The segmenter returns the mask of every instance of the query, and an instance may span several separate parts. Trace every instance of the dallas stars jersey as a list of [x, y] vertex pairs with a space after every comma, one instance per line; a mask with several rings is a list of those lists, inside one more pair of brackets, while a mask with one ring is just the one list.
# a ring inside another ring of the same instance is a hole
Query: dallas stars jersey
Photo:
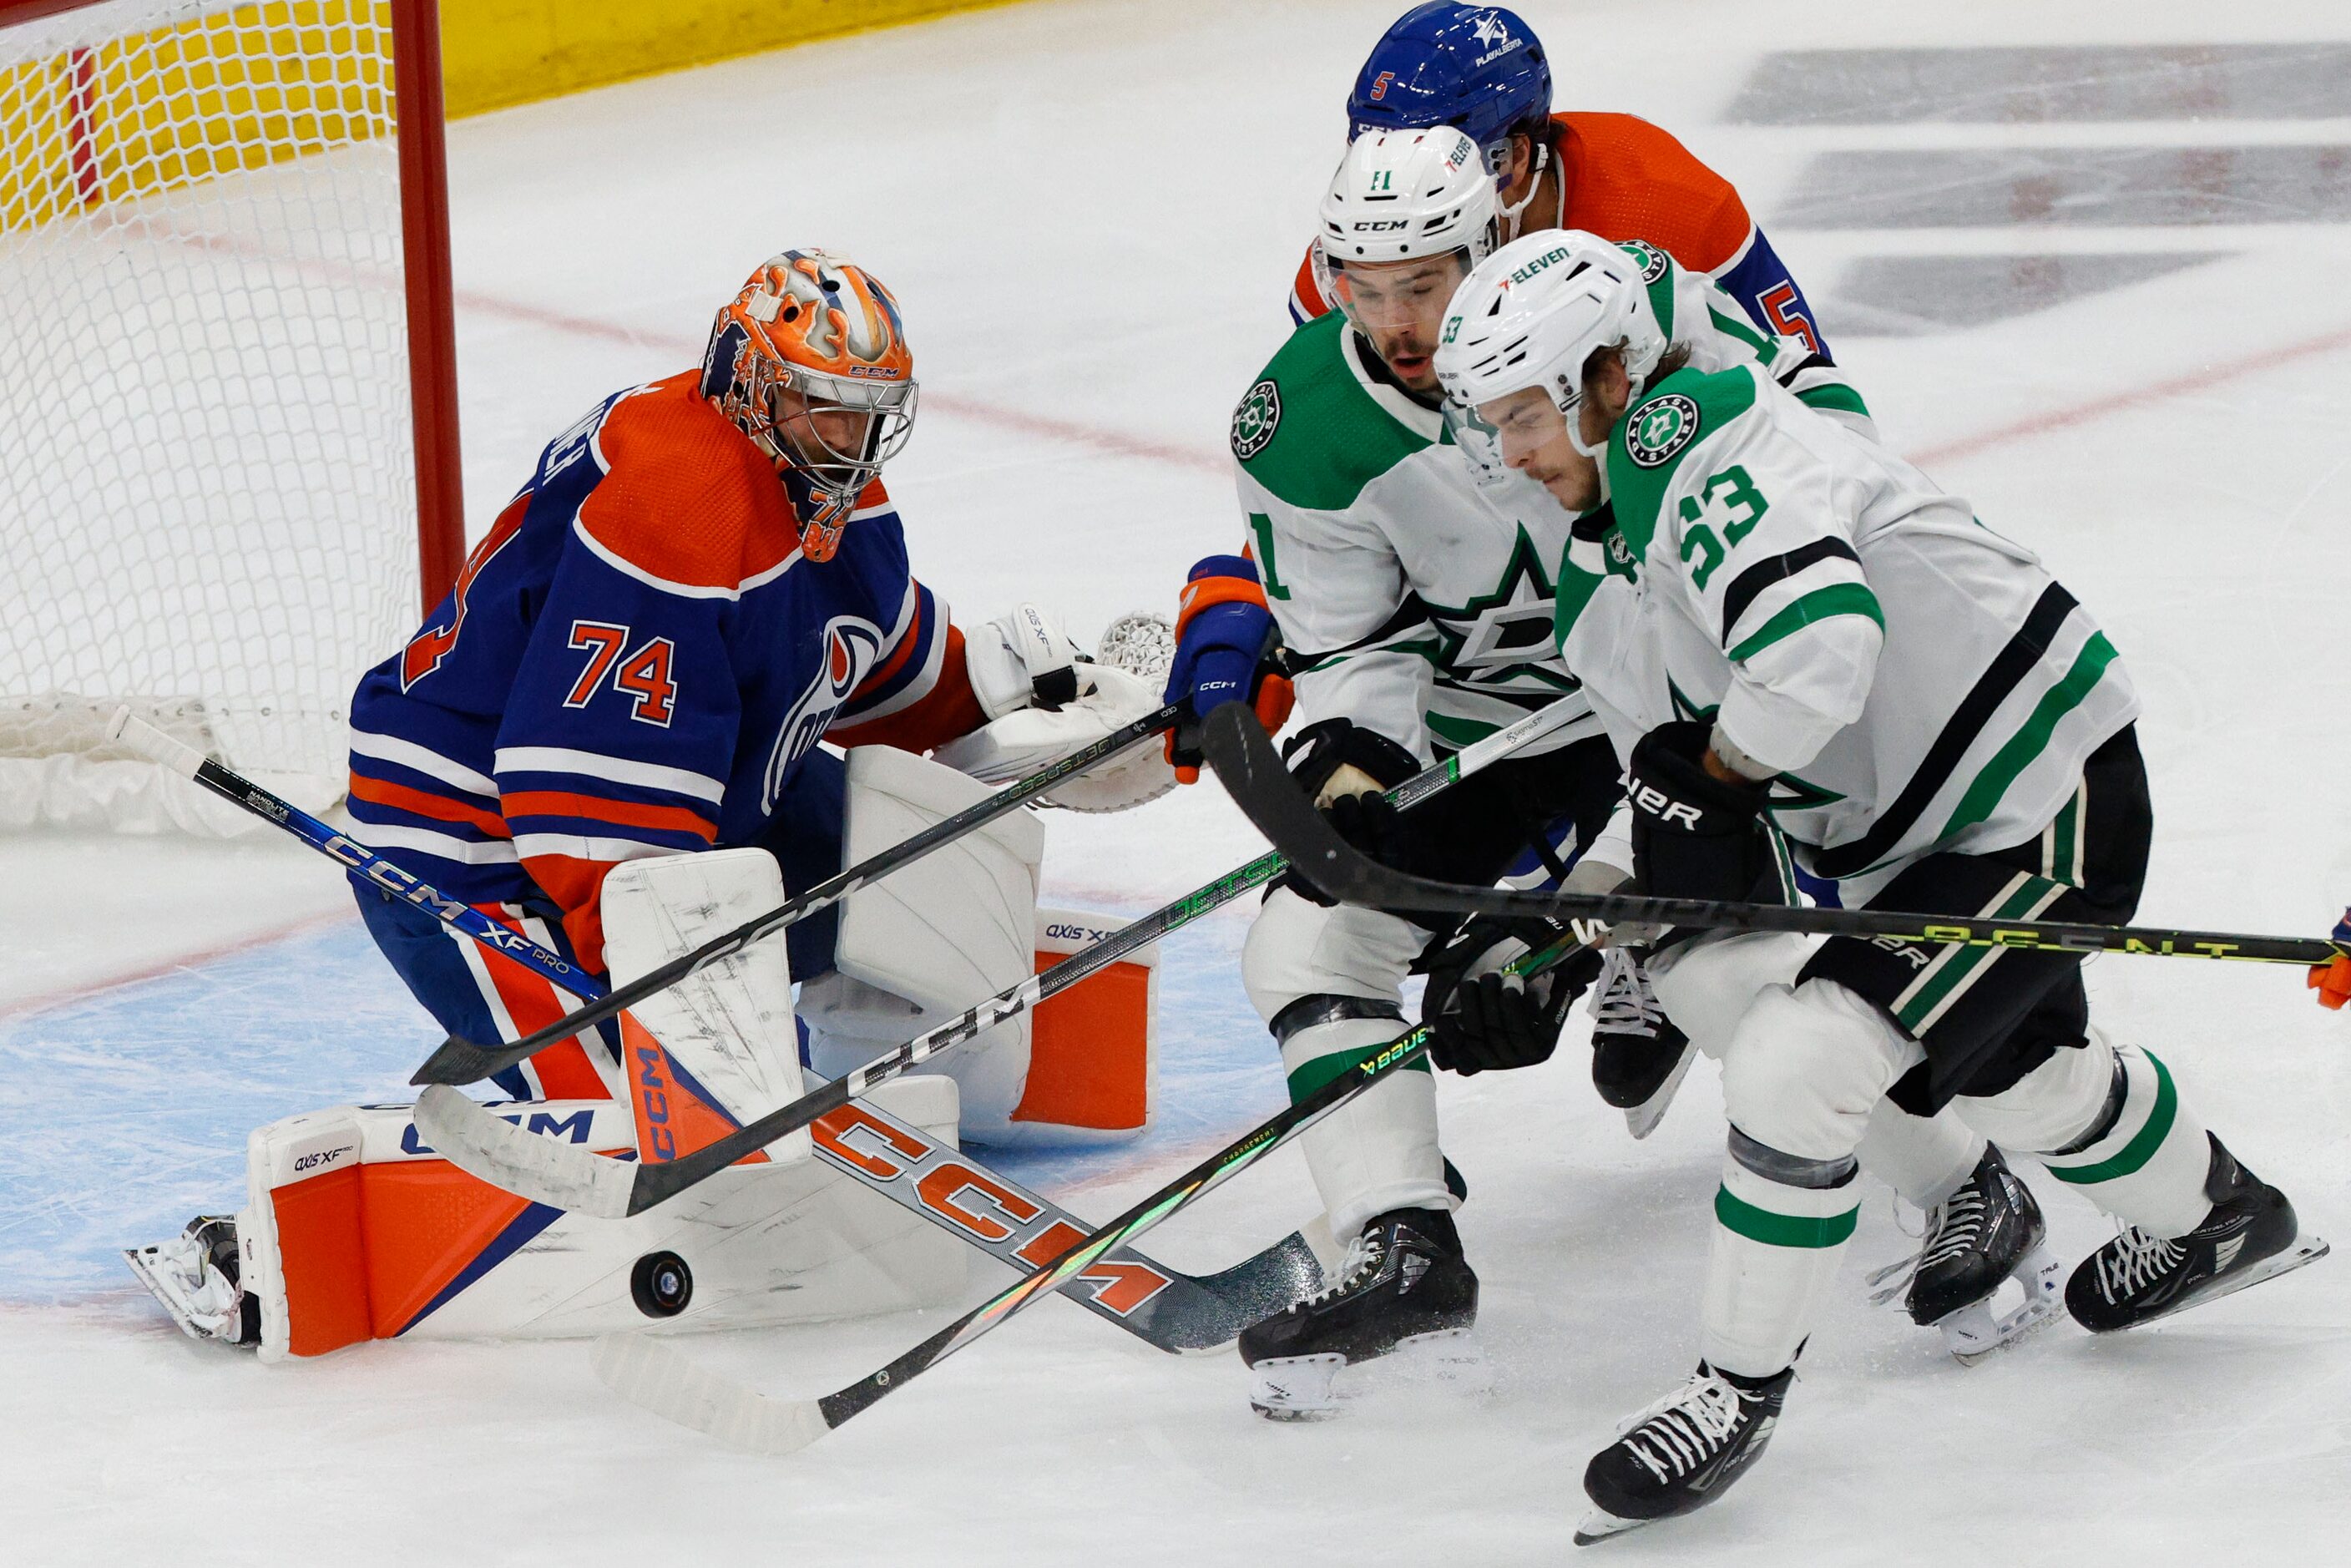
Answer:
[[[1427, 758], [1467, 745], [1575, 689], [1552, 644], [1554, 570], [1573, 521], [1544, 489], [1521, 476], [1466, 459], [1444, 417], [1398, 387], [1369, 345], [1335, 312], [1299, 328], [1243, 399], [1231, 426], [1239, 497], [1270, 604], [1290, 652], [1299, 701], [1307, 720], [1349, 717]], [[1835, 371], [1794, 342], [1756, 335], [1710, 280], [1639, 246], [1659, 317], [1704, 369], [1750, 361], [1761, 352], [1829, 411], [1867, 428], [1866, 409]], [[1536, 750], [1551, 749], [1600, 733], [1595, 722], [1569, 725]]]
[[1624, 756], [1644, 732], [1672, 719], [1712, 718], [1730, 744], [1779, 772], [1769, 807], [1808, 871], [1854, 884], [1847, 902], [1865, 901], [1912, 859], [1929, 851], [1990, 851], [2028, 841], [2075, 802], [2085, 758], [2135, 717], [2139, 705], [2114, 648], [2088, 614], [2029, 551], [1992, 533], [1914, 467], [1811, 412], [1752, 365], [1709, 375], [1686, 370], [1665, 380], [1616, 426], [1605, 465], [1614, 523], [1578, 534], [1562, 573], [1561, 647]]

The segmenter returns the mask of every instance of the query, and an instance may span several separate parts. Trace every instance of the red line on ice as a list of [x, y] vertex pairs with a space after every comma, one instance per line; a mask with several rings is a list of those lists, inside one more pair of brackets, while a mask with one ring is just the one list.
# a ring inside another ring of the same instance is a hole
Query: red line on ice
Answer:
[[1967, 458], [2009, 443], [2080, 426], [2107, 416], [2207, 390], [2294, 361], [2351, 347], [2351, 328], [2345, 328], [2292, 344], [2115, 393], [2107, 394], [1957, 439], [1909, 455], [1909, 460], [1921, 466]]
[[[1228, 464], [1214, 451], [1159, 441], [1050, 416], [1024, 412], [925, 387], [921, 404], [962, 418], [1029, 435], [1089, 447], [1110, 455], [1154, 461], [1224, 476]], [[558, 311], [482, 291], [459, 289], [455, 298], [461, 308], [636, 347], [663, 347], [667, 340], [664, 336], [640, 331], [614, 322]]]
[[114, 989], [191, 969], [255, 948], [355, 919], [355, 912], [326, 912], [275, 925], [251, 934], [150, 962], [123, 972], [83, 982], [62, 989], [0, 1002], [0, 1021], [76, 1002]]

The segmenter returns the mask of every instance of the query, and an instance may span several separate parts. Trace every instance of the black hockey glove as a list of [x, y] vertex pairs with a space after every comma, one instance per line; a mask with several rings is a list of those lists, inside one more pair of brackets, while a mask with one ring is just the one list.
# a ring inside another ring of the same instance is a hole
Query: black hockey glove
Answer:
[[1534, 1065], [1551, 1058], [1571, 1005], [1589, 986], [1602, 966], [1601, 953], [1583, 947], [1540, 974], [1526, 977], [1501, 972], [1512, 960], [1557, 941], [1566, 928], [1552, 921], [1478, 916], [1422, 957], [1429, 977], [1423, 1000], [1422, 1020], [1433, 1031], [1428, 1055], [1436, 1066], [1466, 1077], [1486, 1070], [1509, 1070]]
[[[1322, 810], [1340, 836], [1371, 859], [1394, 869], [1415, 873], [1422, 870], [1419, 841], [1412, 825], [1383, 794], [1419, 772], [1419, 762], [1409, 751], [1378, 733], [1343, 718], [1321, 721], [1303, 729], [1284, 746], [1284, 756], [1298, 784]], [[1275, 882], [1275, 887], [1288, 886], [1316, 904], [1331, 905], [1334, 901], [1311, 883], [1293, 867]]]
[[1768, 789], [1762, 782], [1729, 783], [1708, 773], [1700, 760], [1708, 749], [1711, 726], [1695, 719], [1662, 725], [1646, 734], [1633, 750], [1627, 782], [1635, 876], [1651, 896], [1723, 901], [1747, 900], [1772, 865], [1761, 818]]

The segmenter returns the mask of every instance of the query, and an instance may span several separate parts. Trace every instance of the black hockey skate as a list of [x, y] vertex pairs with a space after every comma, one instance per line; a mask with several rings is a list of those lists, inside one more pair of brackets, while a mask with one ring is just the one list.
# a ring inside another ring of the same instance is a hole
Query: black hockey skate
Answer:
[[[2035, 1198], [2006, 1165], [1997, 1147], [1990, 1146], [1960, 1187], [1929, 1211], [1919, 1253], [1872, 1274], [1873, 1301], [1885, 1305], [1900, 1296], [1914, 1322], [1939, 1328], [1948, 1349], [1963, 1364], [1972, 1364], [2059, 1315], [2062, 1264], [2045, 1247], [2046, 1224]], [[2012, 1303], [2001, 1301], [2001, 1288], [2012, 1279], [2022, 1294]]]
[[1702, 1362], [1691, 1378], [1679, 1388], [1622, 1424], [1618, 1440], [1593, 1457], [1585, 1472], [1584, 1489], [1596, 1509], [1579, 1523], [1573, 1542], [1585, 1545], [1646, 1524], [1692, 1511], [1713, 1500], [1760, 1456], [1769, 1440], [1795, 1374], [1792, 1366], [1767, 1378], [1750, 1378], [1716, 1372]]
[[2208, 1132], [2212, 1153], [2204, 1192], [2214, 1207], [2198, 1228], [2180, 1238], [2161, 1239], [2130, 1226], [2076, 1267], [2065, 1289], [2065, 1306], [2076, 1321], [2094, 1333], [2113, 1332], [2143, 1324], [2296, 1269], [2326, 1254], [2328, 1245], [2315, 1237], [2301, 1235], [2294, 1207], [2282, 1192], [2260, 1180]]
[[1245, 1330], [1238, 1338], [1239, 1354], [1254, 1374], [1251, 1406], [1271, 1420], [1317, 1419], [1336, 1410], [1335, 1380], [1343, 1368], [1424, 1345], [1449, 1360], [1475, 1361], [1465, 1342], [1477, 1315], [1478, 1280], [1466, 1261], [1450, 1212], [1414, 1207], [1390, 1211], [1370, 1221], [1352, 1246], [1334, 1282], [1322, 1291]]
[[1604, 952], [1604, 967], [1588, 1004], [1593, 1019], [1593, 1083], [1605, 1103], [1625, 1111], [1629, 1130], [1635, 1139], [1646, 1138], [1660, 1122], [1689, 1065], [1695, 1050], [1685, 1034], [1667, 1019], [1656, 1000], [1637, 953], [1628, 948], [1610, 947]]
[[200, 1216], [189, 1222], [181, 1235], [163, 1244], [125, 1250], [131, 1270], [157, 1299], [182, 1331], [193, 1339], [220, 1341], [243, 1347], [257, 1346], [260, 1337], [259, 1301], [240, 1287], [241, 1261], [234, 1216]]

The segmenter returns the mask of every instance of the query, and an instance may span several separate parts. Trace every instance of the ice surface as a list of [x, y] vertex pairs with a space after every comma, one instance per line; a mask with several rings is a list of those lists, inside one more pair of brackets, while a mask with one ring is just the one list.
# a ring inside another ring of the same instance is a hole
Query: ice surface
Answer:
[[[430, 1041], [362, 947], [330, 874], [292, 848], [95, 843], [53, 836], [0, 843], [0, 998], [52, 1000], [0, 1025], [0, 1552], [38, 1564], [202, 1555], [222, 1562], [1053, 1563], [1553, 1563], [1568, 1554], [1582, 1467], [1615, 1421], [1686, 1373], [1722, 1127], [1715, 1071], [1701, 1065], [1656, 1137], [1637, 1146], [1590, 1091], [1573, 1039], [1545, 1070], [1440, 1083], [1448, 1148], [1475, 1189], [1460, 1224], [1482, 1279], [1495, 1394], [1399, 1391], [1320, 1426], [1275, 1427], [1249, 1415], [1237, 1360], [1165, 1358], [1048, 1302], [790, 1462], [746, 1459], [620, 1405], [592, 1380], [583, 1346], [371, 1345], [315, 1364], [267, 1369], [183, 1341], [102, 1256], [232, 1197], [237, 1146], [257, 1119], [394, 1085]], [[859, 256], [900, 293], [924, 368], [923, 424], [893, 476], [919, 570], [967, 617], [1038, 597], [1088, 636], [1122, 610], [1165, 603], [1185, 565], [1237, 537], [1221, 442], [1232, 402], [1272, 350], [1353, 66], [1396, 4], [1084, 3], [1023, 5], [683, 74], [459, 123], [451, 136], [470, 510], [483, 526], [547, 438], [607, 390], [691, 363], [711, 309], [768, 250], [816, 241]], [[2340, 148], [2351, 131], [2318, 78], [2285, 70], [2294, 119], [2231, 96], [2194, 110], [2134, 88], [2122, 121], [2060, 93], [2023, 123], [1990, 110], [1842, 112], [1839, 51], [2160, 47], [2159, 65], [2222, 44], [2262, 46], [2262, 60], [2339, 58], [2348, 29], [2332, 5], [2127, 5], [1530, 4], [1572, 106], [1635, 110], [1667, 124], [1742, 186], [1894, 443], [2037, 550], [2101, 618], [2137, 678], [2160, 826], [2143, 918], [2167, 924], [2321, 931], [2351, 894], [2351, 771], [2339, 584], [2351, 580], [2351, 303], [2339, 287], [2351, 235], [2272, 184], [2258, 223], [2174, 204], [2195, 221], [2010, 222], [1994, 211], [1896, 230], [1778, 221], [1832, 156], [1932, 153], [1995, 174], [2046, 150]], [[2345, 1536], [2351, 1276], [2339, 1258], [2137, 1335], [2097, 1343], [2065, 1323], [1971, 1371], [1862, 1292], [1863, 1274], [1908, 1247], [1876, 1196], [1770, 1455], [1718, 1508], [1598, 1548], [1614, 1560], [1740, 1563], [2333, 1562]], [[2351, 1230], [2351, 1040], [2287, 970], [2105, 958], [2089, 974], [2103, 1015], [2162, 1053], [2213, 1124], [2324, 1233]], [[1238, 922], [1213, 921], [1166, 944], [1168, 1125], [1132, 1152], [1019, 1167], [1083, 1213], [1106, 1217], [1279, 1100], [1270, 1053], [1233, 973]], [[1217, 794], [1200, 788], [1125, 817], [1053, 819], [1049, 896], [1144, 908], [1247, 858], [1256, 841]], [[696, 1354], [797, 1396], [846, 1383], [940, 1326], [937, 1315], [696, 1343]], [[1302, 1166], [1285, 1153], [1145, 1243], [1182, 1267], [1218, 1266], [1291, 1228], [1312, 1208]], [[1805, 115], [1729, 121], [1762, 64], [1810, 58]], [[57, 994], [312, 917], [323, 927], [76, 1000]], [[2061, 1253], [2079, 1258], [2105, 1231], [2079, 1197], [2035, 1176]], [[1986, 310], [1984, 277], [2050, 276], [2032, 257], [2116, 257]], [[1922, 300], [1889, 336], [1838, 299], [1900, 311], [1886, 282], [1907, 276], [1970, 301]]]

